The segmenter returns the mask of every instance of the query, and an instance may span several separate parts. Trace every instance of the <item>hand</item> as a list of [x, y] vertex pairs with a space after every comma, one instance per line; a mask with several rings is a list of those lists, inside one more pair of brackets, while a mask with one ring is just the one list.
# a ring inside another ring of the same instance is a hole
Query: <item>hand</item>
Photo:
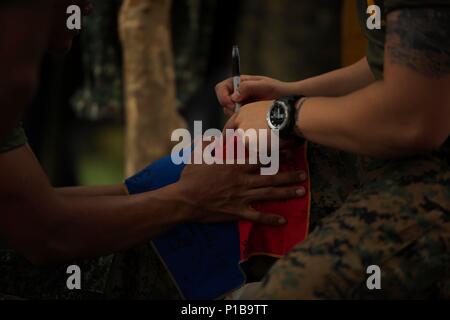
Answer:
[[302, 183], [306, 178], [306, 172], [299, 172], [281, 173], [274, 176], [265, 176], [259, 175], [259, 165], [188, 165], [185, 169], [179, 182], [181, 193], [183, 200], [197, 208], [192, 219], [202, 222], [212, 222], [227, 221], [237, 219], [243, 219], [271, 225], [281, 225], [287, 223], [282, 216], [258, 212], [249, 206], [255, 201], [284, 200], [302, 197], [306, 194], [305, 188], [291, 185]]
[[251, 103], [242, 107], [239, 112], [233, 114], [226, 124], [223, 130], [230, 129], [235, 129], [233, 130], [241, 129], [245, 131], [249, 129], [256, 129], [254, 130], [266, 129], [269, 134], [270, 130], [268, 126], [267, 119], [266, 119], [269, 108], [273, 105], [274, 101], [260, 101], [258, 102]]
[[251, 76], [245, 75], [241, 77], [241, 83], [239, 92], [234, 92], [232, 78], [230, 78], [220, 83], [216, 87], [216, 92], [219, 102], [224, 109], [225, 114], [231, 116], [234, 112], [236, 102], [247, 104], [253, 102], [265, 100], [273, 100], [285, 96], [295, 94], [295, 88], [293, 83], [289, 83], [266, 77], [258, 76]]

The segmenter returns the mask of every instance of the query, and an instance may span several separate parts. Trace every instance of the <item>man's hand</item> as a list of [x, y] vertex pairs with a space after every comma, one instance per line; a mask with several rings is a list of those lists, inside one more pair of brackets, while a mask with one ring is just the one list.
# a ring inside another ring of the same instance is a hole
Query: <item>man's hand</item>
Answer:
[[285, 96], [295, 94], [296, 88], [293, 83], [289, 83], [266, 77], [260, 76], [251, 76], [245, 75], [241, 77], [241, 82], [239, 92], [234, 92], [232, 80], [231, 78], [219, 83], [216, 87], [216, 92], [219, 102], [224, 109], [225, 114], [231, 116], [234, 112], [236, 102], [243, 104], [247, 104], [253, 102], [265, 100], [273, 100]]
[[302, 197], [306, 194], [305, 188], [291, 185], [302, 183], [306, 178], [306, 172], [299, 172], [281, 173], [274, 176], [259, 176], [259, 165], [187, 165], [178, 184], [184, 201], [191, 204], [198, 209], [194, 220], [205, 222], [212, 222], [225, 221], [239, 218], [272, 225], [280, 225], [286, 223], [285, 219], [277, 215], [261, 213], [251, 208], [251, 203], [258, 201], [284, 200]]

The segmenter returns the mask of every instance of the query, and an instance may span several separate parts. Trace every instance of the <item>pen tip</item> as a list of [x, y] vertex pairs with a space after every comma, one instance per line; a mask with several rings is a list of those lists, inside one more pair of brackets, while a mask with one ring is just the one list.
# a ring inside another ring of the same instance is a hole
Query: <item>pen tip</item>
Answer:
[[238, 46], [233, 46], [232, 59], [232, 75], [233, 77], [240, 76], [240, 56]]

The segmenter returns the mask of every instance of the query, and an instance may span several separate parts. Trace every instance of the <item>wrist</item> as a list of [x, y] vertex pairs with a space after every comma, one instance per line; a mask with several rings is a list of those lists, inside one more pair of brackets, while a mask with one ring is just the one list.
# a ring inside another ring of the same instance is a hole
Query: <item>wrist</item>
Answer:
[[189, 186], [187, 186], [181, 181], [180, 181], [170, 186], [170, 196], [172, 200], [175, 207], [174, 209], [179, 213], [179, 219], [183, 222], [188, 222], [196, 219], [198, 215], [201, 210], [200, 201], [197, 201], [195, 197], [191, 194]]
[[278, 92], [279, 97], [297, 95], [302, 95], [301, 87], [300, 82], [282, 82], [282, 85], [280, 86], [279, 93]]
[[267, 124], [270, 129], [278, 134], [280, 138], [287, 140], [294, 138], [296, 134], [295, 130], [296, 126], [296, 104], [303, 96], [290, 95], [292, 96], [285, 96], [278, 99], [274, 102], [267, 112], [266, 118]]
[[[194, 201], [187, 195], [187, 189], [179, 182], [168, 186], [163, 189], [160, 189], [161, 192], [158, 193], [158, 200], [162, 201], [162, 205], [165, 207], [167, 212], [170, 213], [172, 222], [174, 224], [179, 224], [188, 222], [194, 220], [195, 216], [198, 211]], [[149, 201], [155, 201], [155, 195], [149, 198]]]
[[305, 139], [303, 132], [301, 128], [301, 111], [303, 106], [308, 99], [307, 97], [301, 97], [295, 104], [295, 122], [294, 131], [295, 135], [303, 139]]

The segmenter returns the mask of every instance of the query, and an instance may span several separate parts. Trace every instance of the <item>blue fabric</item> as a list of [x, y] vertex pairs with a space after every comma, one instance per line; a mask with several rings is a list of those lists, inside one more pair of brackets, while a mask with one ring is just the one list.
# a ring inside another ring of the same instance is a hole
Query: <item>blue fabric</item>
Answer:
[[[208, 225], [191, 223], [176, 227], [153, 241], [158, 252], [184, 297], [189, 300], [209, 300], [216, 299], [245, 284], [245, 277], [239, 266], [240, 254], [239, 231], [237, 222], [228, 223]], [[136, 194], [156, 190], [177, 182], [185, 166], [173, 164], [169, 156], [158, 161], [133, 177], [127, 179], [125, 183], [130, 194]]]

